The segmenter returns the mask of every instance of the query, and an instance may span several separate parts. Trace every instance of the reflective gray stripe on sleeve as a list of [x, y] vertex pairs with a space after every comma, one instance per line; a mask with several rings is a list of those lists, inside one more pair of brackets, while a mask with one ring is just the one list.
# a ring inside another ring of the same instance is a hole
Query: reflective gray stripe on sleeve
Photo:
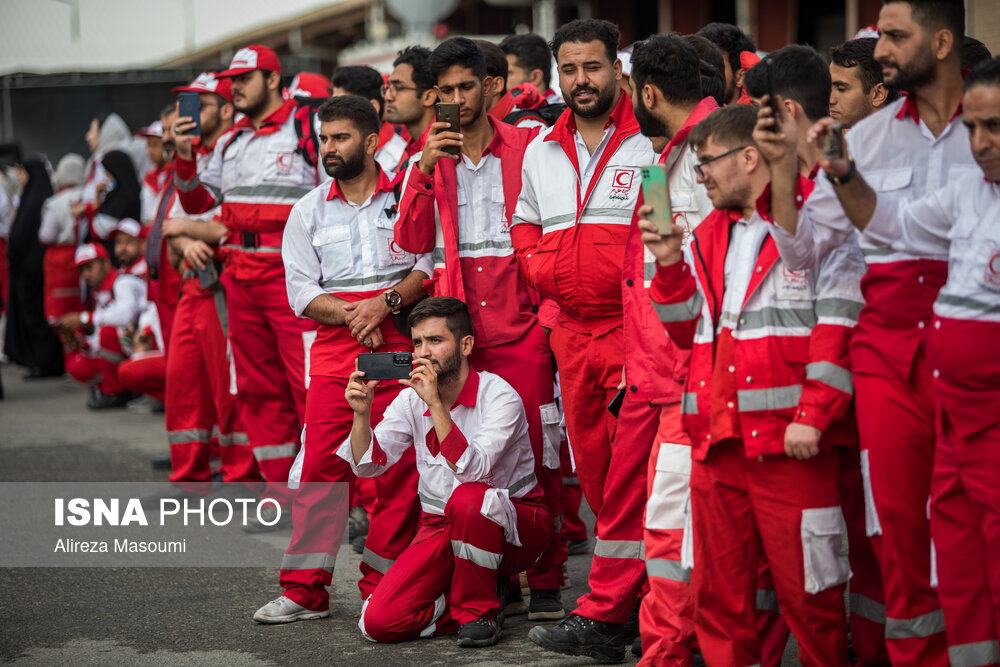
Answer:
[[802, 385], [790, 385], [790, 386], [738, 391], [739, 412], [759, 411], [791, 408], [796, 407], [802, 392]]
[[190, 180], [184, 180], [175, 174], [174, 183], [176, 189], [181, 192], [190, 192], [198, 188], [200, 184], [200, 180], [197, 174]]
[[695, 393], [690, 393], [686, 392], [682, 396], [681, 410], [683, 414], [688, 414], [695, 415], [698, 413], [697, 396]]
[[336, 559], [336, 556], [326, 553], [316, 553], [294, 554], [285, 553], [282, 559], [281, 570], [292, 570], [321, 569], [329, 572], [333, 572]]
[[980, 667], [1000, 663], [1000, 645], [997, 640], [985, 640], [985, 641], [949, 646], [948, 651], [952, 667]]
[[739, 331], [771, 327], [786, 328], [812, 328], [817, 322], [816, 315], [812, 309], [798, 309], [769, 307], [754, 311], [749, 311], [736, 315], [728, 315], [734, 320], [739, 320]]
[[476, 251], [486, 249], [509, 249], [513, 248], [512, 241], [505, 239], [503, 240], [487, 240], [475, 243], [458, 243], [458, 251], [463, 252]]
[[256, 185], [254, 186], [243, 186], [235, 187], [228, 191], [227, 194], [231, 201], [234, 197], [264, 197], [293, 199], [297, 200], [309, 192], [311, 188], [305, 188], [293, 186], [275, 185]]
[[254, 446], [253, 451], [256, 461], [263, 461], [295, 456], [297, 452], [297, 443], [287, 443], [283, 444]]
[[944, 619], [941, 609], [909, 619], [900, 619], [886, 618], [886, 639], [901, 639], [917, 637], [928, 637], [945, 631]]
[[361, 287], [385, 282], [400, 281], [410, 274], [411, 270], [409, 268], [387, 274], [362, 276], [356, 278], [332, 280], [325, 281], [320, 285], [325, 289], [339, 289]]
[[428, 505], [444, 510], [447, 503], [443, 500], [428, 496], [422, 493], [418, 493], [418, 497], [421, 502]]
[[886, 619], [885, 605], [877, 602], [865, 596], [858, 593], [850, 593], [849, 597], [850, 609], [850, 613], [855, 614], [868, 620], [881, 625], [885, 625]]
[[245, 445], [249, 444], [249, 440], [247, 434], [243, 432], [236, 432], [229, 434], [219, 434], [219, 444], [224, 446], [233, 445]]
[[848, 394], [853, 394], [853, 385], [851, 372], [831, 362], [821, 361], [806, 364], [806, 378], [812, 380], [816, 380]]
[[512, 216], [512, 220], [511, 225], [522, 224], [533, 224], [537, 226], [539, 224], [534, 222], [528, 221], [524, 219], [517, 216]]
[[508, 488], [508, 495], [513, 496], [519, 491], [535, 481], [535, 474], [532, 472], [511, 484]]
[[690, 581], [691, 575], [691, 571], [683, 567], [679, 561], [655, 558], [646, 559], [646, 568], [648, 576], [660, 578], [685, 583]]
[[643, 541], [630, 541], [604, 540], [597, 538], [594, 550], [594, 556], [609, 558], [638, 559], [644, 560], [645, 550]]
[[453, 552], [456, 557], [468, 560], [482, 567], [495, 570], [499, 568], [502, 558], [502, 554], [493, 553], [458, 540], [451, 540], [451, 544]]
[[566, 223], [575, 221], [576, 217], [576, 213], [568, 213], [541, 220], [541, 225], [543, 229], [549, 228], [560, 225], [564, 225]]
[[199, 429], [187, 429], [183, 430], [167, 431], [168, 444], [177, 444], [194, 442], [205, 443], [209, 442], [211, 435], [210, 431]]
[[759, 589], [756, 592], [756, 609], [760, 611], [767, 611], [781, 614], [781, 611], [776, 592], [775, 590]]
[[651, 299], [652, 304], [661, 322], [669, 323], [674, 322], [683, 322], [695, 319], [699, 314], [703, 303], [703, 299], [700, 292], [695, 292], [691, 297], [682, 303], [666, 304], [661, 304]]
[[888, 248], [881, 248], [863, 247], [862, 252], [863, 256], [880, 256], [891, 255], [895, 253], [894, 249]]
[[395, 561], [384, 557], [380, 556], [366, 547], [365, 546], [362, 556], [362, 562], [368, 565], [377, 571], [383, 574], [387, 573], [389, 569]]
[[947, 305], [957, 306], [988, 313], [1000, 313], [1000, 306], [986, 303], [975, 299], [942, 293], [938, 293], [937, 302]]
[[835, 317], [851, 319], [856, 321], [864, 304], [859, 302], [846, 299], [834, 298], [824, 298], [816, 300], [815, 307], [815, 312], [818, 317]]

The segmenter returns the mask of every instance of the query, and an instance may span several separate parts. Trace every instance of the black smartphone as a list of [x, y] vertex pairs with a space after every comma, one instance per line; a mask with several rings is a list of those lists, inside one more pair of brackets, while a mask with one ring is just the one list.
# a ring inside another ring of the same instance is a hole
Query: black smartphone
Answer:
[[775, 94], [773, 85], [770, 62], [765, 59], [764, 63], [765, 67], [765, 73], [766, 93], [768, 97], [768, 106], [771, 108], [774, 119], [774, 123], [770, 129], [776, 133], [780, 132], [780, 128], [781, 110]]
[[[450, 127], [446, 130], [441, 130], [460, 133], [460, 108], [458, 104], [452, 103], [437, 103], [435, 118], [436, 122], [446, 122], [450, 123]], [[460, 146], [444, 146], [442, 150], [453, 155], [458, 155], [460, 151]]]
[[612, 400], [607, 406], [607, 410], [614, 416], [618, 418], [625, 396], [625, 388], [619, 390]]
[[831, 125], [829, 130], [823, 137], [823, 152], [826, 159], [830, 160], [843, 158], [845, 154], [843, 131], [843, 123], [836, 122]]
[[409, 377], [412, 370], [412, 352], [392, 352], [380, 353], [374, 352], [359, 355], [357, 359], [357, 369], [365, 372], [364, 380], [404, 379]]
[[208, 289], [218, 282], [219, 276], [214, 263], [210, 262], [202, 269], [195, 267], [196, 273], [199, 279], [201, 287], [204, 289]]
[[200, 103], [199, 94], [194, 92], [182, 92], [178, 94], [178, 117], [190, 117], [197, 125], [184, 134], [195, 135], [200, 136], [201, 132], [200, 117]]

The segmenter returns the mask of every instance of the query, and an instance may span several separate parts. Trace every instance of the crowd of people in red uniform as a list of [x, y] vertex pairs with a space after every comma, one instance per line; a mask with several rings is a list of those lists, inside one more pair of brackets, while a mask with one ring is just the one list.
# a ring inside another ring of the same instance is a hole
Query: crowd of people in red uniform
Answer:
[[[509, 614], [560, 623], [533, 627], [528, 638], [548, 651], [616, 662], [630, 649], [648, 665], [778, 665], [792, 633], [803, 665], [1000, 665], [1000, 362], [994, 341], [1000, 325], [1000, 61], [966, 35], [962, 0], [884, 0], [877, 23], [824, 58], [809, 46], [790, 45], [759, 58], [752, 38], [731, 25], [709, 24], [696, 35], [654, 35], [621, 53], [617, 26], [592, 18], [561, 25], [550, 44], [537, 35], [512, 35], [498, 44], [459, 37], [399, 52], [389, 75], [361, 65], [296, 75], [286, 88], [278, 55], [259, 44], [240, 49], [224, 71], [206, 72], [178, 91], [198, 94], [201, 117], [181, 116], [174, 102], [144, 131], [153, 167], [139, 180], [117, 115], [91, 125], [91, 162], [70, 154], [59, 163], [52, 190], [44, 167], [24, 160], [21, 204], [11, 235], [8, 353], [38, 376], [66, 372], [92, 388], [91, 408], [118, 407], [140, 394], [164, 404], [174, 496], [195, 495], [214, 475], [279, 500], [293, 535], [280, 567], [281, 596], [256, 610], [254, 621], [273, 624], [327, 617], [333, 566], [345, 524], [361, 556], [359, 629], [372, 642], [396, 642], [457, 631], [459, 646], [493, 646]], [[568, 615], [561, 599], [568, 554], [590, 552], [588, 590]], [[413, 355], [400, 381], [367, 378], [356, 360], [371, 352]], [[646, 203], [643, 167], [666, 174], [669, 210]], [[322, 490], [337, 482], [351, 489], [351, 515]], [[22, 282], [44, 274], [44, 298], [32, 306]], [[592, 544], [578, 512], [582, 496], [596, 517]], [[46, 245], [35, 274], [24, 248]], [[59, 363], [40, 361], [59, 340]]]

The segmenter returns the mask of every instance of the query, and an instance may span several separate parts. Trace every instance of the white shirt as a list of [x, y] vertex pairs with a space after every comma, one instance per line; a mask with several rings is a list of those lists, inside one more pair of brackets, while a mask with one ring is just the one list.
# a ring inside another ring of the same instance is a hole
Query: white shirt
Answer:
[[350, 464], [356, 474], [363, 477], [377, 476], [399, 460], [410, 447], [415, 447], [419, 497], [423, 511], [441, 516], [454, 489], [465, 482], [483, 482], [493, 487], [484, 500], [482, 513], [504, 527], [507, 540], [517, 545], [516, 514], [509, 499], [523, 497], [535, 487], [534, 460], [522, 401], [512, 387], [500, 377], [488, 372], [479, 372], [473, 406], [470, 385], [477, 376], [471, 372], [466, 384], [451, 411], [452, 431], [442, 444], [444, 450], [453, 453], [449, 445], [461, 442], [453, 438], [463, 437], [468, 445], [454, 463], [456, 471], [451, 469], [443, 451], [433, 456], [427, 444], [427, 435], [435, 429], [427, 406], [411, 387], [404, 389], [385, 410], [382, 420], [374, 430], [374, 441], [385, 457], [383, 464], [373, 462], [374, 444], [370, 446], [358, 463], [354, 461], [349, 435], [335, 453]]
[[1000, 322], [1000, 185], [985, 180], [981, 172], [968, 174], [958, 181], [928, 194], [915, 202], [896, 197], [880, 195], [872, 218], [866, 230], [869, 239], [891, 248], [919, 246], [932, 248], [949, 256], [948, 282], [941, 288], [933, 310], [938, 316], [956, 319]]
[[103, 326], [110, 326], [120, 328], [126, 327], [137, 322], [139, 316], [146, 305], [146, 282], [137, 276], [120, 272], [113, 283], [112, 291], [96, 291], [95, 296], [96, 306], [92, 318], [92, 324], [96, 330]]
[[769, 224], [755, 211], [749, 220], [741, 220], [730, 226], [730, 239], [724, 264], [724, 287], [722, 309], [722, 316], [718, 324], [717, 333], [724, 327], [734, 331], [739, 327], [738, 322], [760, 252], [763, 243], [767, 236]]
[[614, 134], [614, 121], [608, 123], [601, 140], [593, 152], [591, 153], [580, 131], [573, 132], [580, 175], [580, 190], [586, 192], [610, 137]]
[[77, 219], [72, 213], [72, 204], [81, 201], [83, 190], [82, 186], [74, 186], [62, 190], [50, 197], [43, 203], [39, 236], [40, 242], [47, 245], [74, 245], [76, 241], [77, 229]]
[[[469, 243], [474, 244], [494, 239], [499, 236], [509, 235], [505, 227], [503, 177], [500, 159], [491, 153], [482, 156], [478, 165], [475, 164], [462, 152], [456, 165], [458, 226], [460, 255], [463, 244]], [[512, 250], [506, 250], [503, 254], [512, 254]]]
[[[884, 193], [901, 198], [916, 199], [957, 179], [971, 170], [979, 171], [972, 157], [967, 130], [958, 116], [936, 138], [922, 119], [917, 124], [909, 113], [898, 118], [907, 102], [904, 97], [860, 121], [845, 136], [859, 173], [880, 196]], [[855, 229], [845, 215], [830, 180], [822, 175], [816, 179], [816, 187], [799, 212], [797, 233], [793, 236], [779, 226], [772, 224], [771, 229], [784, 263], [793, 270], [815, 267], [829, 250], [840, 245]], [[896, 245], [894, 253], [887, 253], [869, 241], [865, 232], [859, 242], [869, 264], [918, 259], [946, 259], [939, 246], [914, 239], [906, 246]]]
[[313, 299], [322, 294], [384, 290], [395, 286], [413, 270], [424, 271], [429, 277], [433, 270], [430, 254], [416, 255], [402, 251], [393, 241], [393, 229], [397, 214], [395, 195], [389, 184], [393, 175], [382, 171], [376, 191], [360, 206], [343, 198], [336, 181], [316, 187], [293, 206], [285, 228], [282, 243], [282, 257], [286, 273], [286, 287], [290, 306], [299, 317]]

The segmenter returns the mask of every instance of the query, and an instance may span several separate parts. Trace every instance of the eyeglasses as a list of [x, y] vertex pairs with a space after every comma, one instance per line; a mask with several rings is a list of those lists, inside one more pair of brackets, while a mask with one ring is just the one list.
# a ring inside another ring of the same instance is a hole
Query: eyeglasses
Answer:
[[710, 158], [694, 166], [694, 169], [698, 177], [703, 179], [707, 177], [703, 169], [703, 167], [748, 147], [747, 145], [737, 147], [717, 156]]
[[387, 95], [391, 93], [395, 95], [402, 91], [411, 90], [417, 91], [419, 89], [415, 86], [406, 86], [390, 81], [383, 86], [383, 95]]

